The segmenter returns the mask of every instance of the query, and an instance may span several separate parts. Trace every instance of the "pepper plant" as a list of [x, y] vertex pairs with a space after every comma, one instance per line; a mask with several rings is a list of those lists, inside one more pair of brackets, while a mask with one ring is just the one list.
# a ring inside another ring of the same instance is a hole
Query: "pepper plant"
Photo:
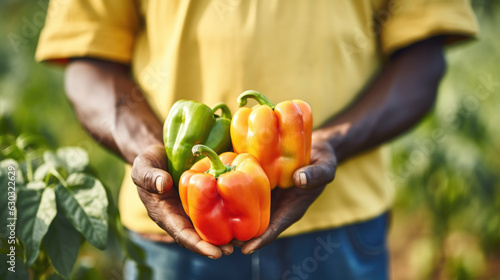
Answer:
[[[2, 221], [15, 221], [13, 227], [1, 226], [0, 231], [1, 253], [8, 256], [7, 261], [14, 255], [15, 261], [8, 265], [15, 268], [10, 271], [6, 268], [0, 272], [0, 279], [48, 279], [69, 278], [78, 255], [81, 244], [85, 241], [100, 249], [104, 249], [107, 243], [108, 229], [108, 200], [106, 191], [103, 185], [88, 168], [89, 158], [85, 150], [77, 147], [65, 147], [54, 151], [34, 148], [34, 143], [38, 143], [40, 138], [22, 135], [16, 138], [7, 134], [0, 137], [0, 217]], [[15, 198], [15, 207], [8, 203], [11, 196]]]

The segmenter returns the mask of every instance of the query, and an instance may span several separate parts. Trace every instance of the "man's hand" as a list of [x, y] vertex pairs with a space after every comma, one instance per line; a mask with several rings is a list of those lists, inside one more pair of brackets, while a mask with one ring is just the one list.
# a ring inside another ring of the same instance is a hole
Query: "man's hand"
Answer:
[[389, 140], [406, 131], [418, 122], [432, 107], [436, 98], [437, 88], [444, 73], [445, 65], [442, 47], [443, 37], [436, 37], [419, 42], [399, 51], [392, 56], [390, 61], [380, 73], [351, 106], [325, 124], [313, 133], [311, 165], [298, 169], [294, 174], [294, 182], [297, 187], [288, 189], [278, 189], [273, 191], [271, 216], [270, 225], [264, 234], [245, 243], [239, 242], [233, 242], [238, 246], [243, 245], [242, 252], [247, 254], [268, 244], [278, 237], [280, 233], [302, 217], [308, 208], [321, 193], [327, 183], [333, 180], [336, 169], [338, 163]]
[[[202, 240], [195, 230], [188, 217], [184, 211], [177, 191], [172, 188], [172, 178], [166, 171], [166, 157], [163, 145], [151, 145], [134, 160], [132, 168], [132, 177], [134, 182], [138, 187], [138, 193], [148, 212], [150, 218], [154, 221], [172, 237], [178, 243], [182, 246], [198, 254], [214, 259], [220, 258], [222, 254], [229, 255], [233, 250], [232, 245], [216, 246]], [[164, 241], [168, 241], [168, 239], [163, 239], [153, 236], [152, 239]]]
[[242, 247], [241, 251], [245, 254], [249, 254], [267, 245], [273, 241], [285, 230], [303, 216], [309, 207], [322, 192], [327, 184], [334, 179], [337, 163], [336, 157], [333, 148], [326, 140], [321, 138], [320, 133], [315, 132], [313, 135], [311, 157], [310, 165], [301, 168], [295, 171], [293, 180], [296, 186], [288, 189], [281, 189], [277, 188], [272, 191], [271, 210], [270, 224], [266, 231], [260, 236], [252, 239], [246, 242], [235, 241], [234, 244]]
[[[217, 247], [201, 240], [184, 212], [177, 192], [172, 189], [172, 179], [166, 171], [166, 155], [162, 140], [163, 130], [163, 124], [153, 112], [142, 93], [130, 76], [130, 70], [128, 66], [107, 61], [86, 58], [72, 60], [67, 67], [66, 76], [66, 93], [73, 104], [77, 115], [83, 125], [88, 131], [97, 140], [128, 162], [133, 165], [132, 173], [133, 179], [138, 188], [138, 192], [151, 218], [181, 245], [194, 252], [215, 259], [232, 252], [232, 245]], [[146, 237], [154, 241], [173, 242], [172, 238], [165, 234], [163, 235], [149, 235]]]

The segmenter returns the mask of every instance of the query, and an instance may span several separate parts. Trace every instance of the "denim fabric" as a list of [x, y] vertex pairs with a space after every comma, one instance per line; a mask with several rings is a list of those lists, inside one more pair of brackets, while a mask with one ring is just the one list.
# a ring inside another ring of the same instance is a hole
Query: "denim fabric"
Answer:
[[[147, 253], [146, 261], [153, 271], [154, 279], [190, 280], [199, 279], [227, 279], [270, 280], [339, 279], [344, 280], [357, 279], [368, 280], [388, 279], [388, 251], [386, 245], [388, 214], [384, 214], [371, 220], [345, 226], [330, 230], [321, 231], [280, 239], [250, 255], [243, 255], [237, 247], [231, 256], [224, 256], [218, 260], [212, 260], [193, 253], [175, 244], [168, 244], [149, 241], [137, 234], [129, 231], [130, 239]], [[127, 261], [124, 269], [125, 279], [138, 279], [137, 273], [134, 263]]]

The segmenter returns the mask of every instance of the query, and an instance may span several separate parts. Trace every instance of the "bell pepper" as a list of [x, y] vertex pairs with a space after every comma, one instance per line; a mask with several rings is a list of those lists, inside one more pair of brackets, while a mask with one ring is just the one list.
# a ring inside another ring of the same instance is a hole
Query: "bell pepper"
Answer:
[[214, 245], [222, 245], [227, 244], [234, 239], [245, 241], [262, 234], [268, 227], [270, 216], [270, 198], [271, 192], [268, 178], [255, 157], [249, 154], [237, 154], [230, 152], [222, 153], [219, 158], [214, 151], [203, 145], [195, 145], [192, 150], [194, 155], [205, 154], [205, 158], [194, 164], [191, 169], [182, 174], [179, 185], [179, 194], [185, 212], [190, 217], [195, 229], [202, 239]]
[[[173, 179], [175, 185], [177, 185], [180, 177], [184, 171], [189, 169], [198, 159], [191, 152], [191, 148], [197, 144], [204, 144], [220, 153], [231, 150], [230, 131], [231, 113], [227, 105], [221, 103], [212, 108], [202, 103], [186, 100], [179, 100], [171, 108], [164, 124], [163, 136], [167, 156], [168, 170]], [[219, 108], [222, 111], [221, 116], [214, 114]]]
[[239, 153], [249, 153], [255, 156], [259, 161], [268, 176], [272, 188], [276, 187], [287, 188], [294, 186], [292, 177], [295, 170], [309, 163], [311, 151], [312, 131], [312, 116], [310, 106], [305, 102], [301, 100], [284, 101], [275, 106], [269, 99], [257, 91], [250, 90], [242, 93], [238, 98], [239, 107], [246, 105], [248, 98], [256, 99], [260, 104], [252, 109], [244, 107], [239, 109], [233, 117], [231, 125], [231, 136], [234, 152]]

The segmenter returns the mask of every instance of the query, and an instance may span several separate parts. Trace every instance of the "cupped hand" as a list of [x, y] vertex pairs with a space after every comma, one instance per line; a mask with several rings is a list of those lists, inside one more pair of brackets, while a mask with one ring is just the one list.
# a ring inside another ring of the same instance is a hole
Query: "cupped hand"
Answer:
[[[215, 246], [203, 240], [197, 233], [183, 209], [177, 190], [172, 188], [173, 182], [171, 176], [165, 171], [167, 167], [165, 150], [163, 145], [151, 145], [144, 152], [136, 157], [133, 163], [132, 170], [132, 178], [134, 182], [138, 187], [138, 193], [147, 210], [149, 217], [163, 229], [180, 245], [198, 254], [214, 259], [220, 258], [222, 254], [229, 255], [233, 250], [233, 246], [229, 244], [221, 246]], [[150, 239], [157, 240], [167, 240], [169, 239], [154, 237]]]
[[287, 189], [281, 189], [277, 188], [272, 191], [270, 224], [267, 229], [261, 236], [253, 238], [247, 242], [233, 241], [234, 245], [241, 247], [241, 251], [245, 254], [249, 254], [269, 244], [277, 238], [280, 234], [303, 216], [309, 207], [323, 191], [327, 184], [334, 179], [337, 166], [337, 159], [334, 151], [330, 143], [318, 133], [313, 133], [310, 165], [305, 166], [295, 171], [293, 177], [295, 187]]

